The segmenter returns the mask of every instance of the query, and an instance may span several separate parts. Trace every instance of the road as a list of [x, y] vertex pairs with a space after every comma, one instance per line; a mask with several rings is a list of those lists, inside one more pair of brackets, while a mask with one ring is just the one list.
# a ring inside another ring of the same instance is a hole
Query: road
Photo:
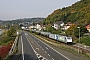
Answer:
[[28, 33], [23, 31], [20, 38], [21, 41], [21, 45], [22, 49], [21, 47], [22, 51], [22, 58], [21, 56], [20, 60], [70, 60], [62, 54], [57, 51], [45, 43], [40, 40], [34, 36]]

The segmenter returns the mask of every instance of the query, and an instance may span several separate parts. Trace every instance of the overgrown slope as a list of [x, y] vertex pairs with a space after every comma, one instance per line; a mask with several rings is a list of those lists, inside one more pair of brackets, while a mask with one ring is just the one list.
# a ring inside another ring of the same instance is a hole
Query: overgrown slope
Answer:
[[52, 14], [48, 15], [48, 17], [42, 22], [44, 25], [47, 24], [53, 24], [55, 21], [60, 20], [66, 22], [64, 23], [70, 22], [74, 23], [72, 22], [78, 22], [80, 24], [89, 24], [90, 22], [90, 0], [82, 0], [80, 1], [79, 1], [74, 4], [71, 5], [73, 6], [63, 7], [62, 9], [58, 9], [53, 12]]

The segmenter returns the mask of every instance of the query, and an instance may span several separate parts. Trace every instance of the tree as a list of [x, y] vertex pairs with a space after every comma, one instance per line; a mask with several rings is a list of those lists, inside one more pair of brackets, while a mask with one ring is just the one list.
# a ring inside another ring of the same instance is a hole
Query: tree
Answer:
[[[80, 26], [80, 37], [84, 35], [84, 34], [88, 32], [86, 28], [84, 26]], [[79, 38], [79, 29], [76, 27], [74, 31], [75, 36], [78, 38]]]
[[76, 25], [74, 24], [73, 24], [70, 26], [71, 27], [67, 29], [65, 33], [67, 34], [65, 35], [70, 35], [70, 36], [75, 34], [73, 34], [75, 27], [76, 29]]
[[90, 24], [90, 20], [86, 20], [85, 24], [86, 22], [86, 24]]
[[21, 27], [24, 25], [22, 24], [18, 25]]
[[13, 27], [11, 28], [7, 31], [7, 36], [9, 36], [9, 37], [14, 35], [14, 34], [16, 31]]

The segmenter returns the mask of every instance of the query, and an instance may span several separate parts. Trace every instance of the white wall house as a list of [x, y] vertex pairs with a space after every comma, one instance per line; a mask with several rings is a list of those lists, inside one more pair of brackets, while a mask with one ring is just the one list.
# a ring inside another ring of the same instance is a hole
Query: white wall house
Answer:
[[54, 24], [53, 28], [54, 26], [54, 30], [55, 28], [56, 30], [60, 29], [60, 27], [64, 25], [64, 22], [60, 21], [56, 21]]
[[37, 28], [36, 27], [36, 26], [30, 26], [29, 29]]
[[20, 28], [25, 29], [27, 28], [23, 26]]
[[70, 28], [70, 25], [64, 25], [66, 26], [62, 26], [64, 27], [63, 30], [68, 30], [66, 29]]
[[65, 30], [67, 30], [69, 28], [71, 28], [69, 27], [73, 24], [70, 22], [69, 22], [63, 26], [64, 27], [60, 29]]
[[41, 30], [41, 28], [42, 30], [41, 25], [37, 24], [36, 27], [36, 29]]

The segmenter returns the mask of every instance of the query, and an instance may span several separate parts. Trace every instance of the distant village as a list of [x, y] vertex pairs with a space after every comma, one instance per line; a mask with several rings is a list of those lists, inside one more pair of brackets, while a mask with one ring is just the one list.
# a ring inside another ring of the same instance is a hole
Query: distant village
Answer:
[[[35, 23], [30, 23], [29, 25], [29, 22], [25, 22], [25, 23], [20, 23], [19, 26], [21, 24], [23, 26], [20, 28], [25, 29], [32, 29], [41, 31], [42, 30], [46, 30], [46, 26], [45, 25], [41, 25], [37, 22]], [[65, 24], [63, 21], [57, 21], [53, 23], [54, 24], [50, 26], [52, 27], [56, 30], [60, 30], [59, 29], [63, 30], [67, 30], [69, 28], [73, 25], [77, 25], [77, 23], [73, 23], [69, 22]], [[88, 30], [89, 33], [90, 31], [90, 24], [89, 24], [87, 25], [86, 26], [87, 31]]]

